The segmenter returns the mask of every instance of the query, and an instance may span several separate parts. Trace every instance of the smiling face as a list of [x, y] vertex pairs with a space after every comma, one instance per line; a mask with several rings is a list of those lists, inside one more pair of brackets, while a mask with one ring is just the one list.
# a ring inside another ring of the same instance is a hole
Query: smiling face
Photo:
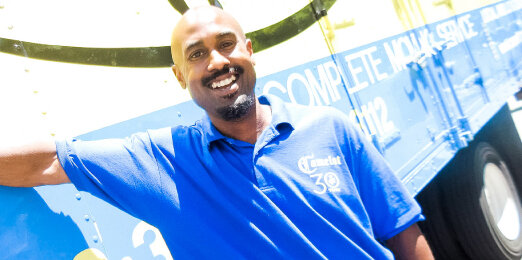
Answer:
[[190, 10], [185, 14], [175, 28], [172, 39], [172, 52], [174, 63], [173, 70], [182, 87], [187, 88], [195, 102], [206, 111], [211, 119], [219, 118], [228, 121], [239, 121], [249, 112], [255, 103], [254, 89], [256, 78], [253, 66], [252, 53], [252, 42], [246, 38], [241, 28], [235, 19], [220, 9], [213, 7], [203, 7]]

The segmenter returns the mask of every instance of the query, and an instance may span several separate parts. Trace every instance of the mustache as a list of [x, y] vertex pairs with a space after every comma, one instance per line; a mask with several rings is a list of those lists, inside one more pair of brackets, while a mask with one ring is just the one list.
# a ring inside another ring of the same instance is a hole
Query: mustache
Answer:
[[202, 85], [205, 86], [206, 86], [212, 81], [218, 77], [229, 73], [234, 74], [239, 74], [243, 73], [243, 68], [240, 66], [235, 66], [231, 67], [227, 66], [224, 66], [222, 69], [215, 72], [211, 75], [202, 79]]

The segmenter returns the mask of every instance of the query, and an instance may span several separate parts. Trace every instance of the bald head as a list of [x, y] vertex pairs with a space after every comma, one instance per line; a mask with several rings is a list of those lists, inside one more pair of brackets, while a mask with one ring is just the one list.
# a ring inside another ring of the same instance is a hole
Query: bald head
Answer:
[[174, 28], [171, 39], [171, 51], [174, 64], [180, 64], [183, 60], [183, 54], [185, 50], [191, 42], [185, 43], [186, 40], [192, 35], [199, 32], [199, 28], [212, 26], [217, 23], [224, 24], [228, 26], [231, 30], [237, 34], [239, 38], [245, 41], [246, 37], [241, 27], [237, 21], [233, 16], [219, 8], [214, 6], [203, 6], [190, 9], [183, 15]]
[[216, 7], [207, 6], [192, 9], [185, 13], [175, 27], [172, 36], [172, 55], [174, 63], [172, 69], [182, 88], [188, 89], [194, 101], [207, 112], [213, 122], [221, 120], [231, 121], [244, 119], [256, 102], [254, 90], [256, 81], [254, 66], [252, 43], [245, 35], [239, 24], [231, 15]]

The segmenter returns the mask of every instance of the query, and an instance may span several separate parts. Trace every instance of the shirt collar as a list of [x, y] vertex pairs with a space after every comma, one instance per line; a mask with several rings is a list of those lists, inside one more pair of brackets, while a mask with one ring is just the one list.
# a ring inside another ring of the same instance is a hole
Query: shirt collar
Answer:
[[[293, 130], [294, 128], [292, 124], [291, 116], [285, 104], [282, 100], [275, 96], [271, 95], [262, 95], [258, 99], [261, 104], [266, 104], [270, 105], [272, 113], [272, 119], [271, 123], [269, 127], [273, 127], [280, 132], [286, 130]], [[222, 134], [215, 128], [207, 114], [205, 114], [203, 118], [196, 122], [196, 125], [202, 132], [203, 143], [208, 146], [215, 141], [223, 139], [227, 139], [227, 137]]]
[[202, 139], [203, 143], [207, 146], [210, 146], [211, 143], [217, 140], [223, 139], [227, 138], [217, 130], [211, 122], [211, 121], [207, 114], [205, 114], [202, 119], [196, 122], [196, 126], [201, 130], [202, 134]]
[[260, 104], [267, 104], [271, 106], [272, 116], [272, 120], [270, 125], [274, 127], [276, 130], [281, 131], [288, 126], [290, 129], [294, 129], [293, 125], [293, 121], [290, 112], [289, 114], [289, 109], [285, 103], [278, 97], [273, 95], [264, 95], [259, 97]]

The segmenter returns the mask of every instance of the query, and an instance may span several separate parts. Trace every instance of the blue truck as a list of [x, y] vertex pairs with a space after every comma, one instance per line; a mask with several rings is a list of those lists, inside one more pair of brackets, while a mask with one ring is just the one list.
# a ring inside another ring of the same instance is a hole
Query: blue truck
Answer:
[[[169, 43], [172, 26], [186, 9], [203, 4], [220, 6], [237, 17], [253, 43], [257, 74], [256, 93], [276, 95], [288, 102], [316, 106], [332, 106], [346, 113], [383, 155], [408, 189], [422, 204], [426, 220], [420, 224], [437, 259], [522, 259], [522, 144], [506, 103], [509, 98], [521, 93], [522, 51], [522, 1], [456, 0], [373, 0], [362, 1], [310, 0], [281, 1], [229, 0], [187, 1], [177, 0], [144, 2], [123, 0], [78, 2], [68, 1], [0, 0], [0, 143], [5, 146], [43, 137], [61, 138], [75, 136], [84, 140], [124, 137], [136, 132], [182, 124], [190, 125], [204, 114], [180, 87], [172, 73]], [[68, 184], [30, 188], [0, 187], [0, 259], [173, 259], [159, 231], [154, 227], [121, 211], [101, 200]]]

